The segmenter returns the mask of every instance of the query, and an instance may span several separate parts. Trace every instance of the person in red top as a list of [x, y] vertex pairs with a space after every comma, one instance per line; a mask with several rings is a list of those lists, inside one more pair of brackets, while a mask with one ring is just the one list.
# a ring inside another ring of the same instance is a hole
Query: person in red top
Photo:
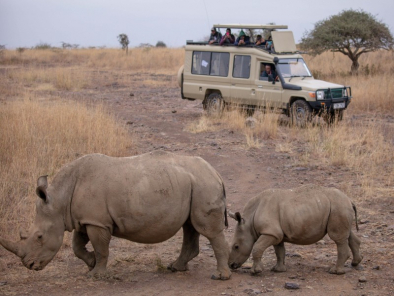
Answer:
[[229, 28], [226, 29], [226, 34], [221, 38], [220, 45], [227, 44], [233, 44], [235, 42], [235, 38], [233, 34], [231, 34], [231, 29]]

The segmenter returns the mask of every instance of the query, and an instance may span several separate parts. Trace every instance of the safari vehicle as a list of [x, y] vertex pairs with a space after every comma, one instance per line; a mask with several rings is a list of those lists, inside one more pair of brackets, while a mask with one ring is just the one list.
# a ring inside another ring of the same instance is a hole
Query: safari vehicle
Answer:
[[[204, 108], [210, 113], [221, 112], [226, 104], [235, 104], [252, 112], [257, 108], [276, 108], [288, 115], [294, 124], [304, 124], [315, 115], [324, 116], [331, 122], [335, 118], [342, 119], [343, 113], [351, 101], [351, 87], [314, 79], [303, 58], [296, 48], [293, 33], [289, 31], [278, 31], [278, 29], [287, 29], [286, 25], [240, 25], [218, 24], [214, 28], [249, 29], [256, 29], [269, 30], [271, 34], [273, 45], [272, 49], [268, 49], [264, 46], [246, 45], [242, 46], [228, 45], [210, 45], [206, 42], [199, 42], [187, 41], [184, 64], [178, 71], [178, 82], [181, 88], [182, 99], [201, 100]], [[272, 70], [276, 72], [277, 76], [260, 77], [266, 65], [270, 65]]]

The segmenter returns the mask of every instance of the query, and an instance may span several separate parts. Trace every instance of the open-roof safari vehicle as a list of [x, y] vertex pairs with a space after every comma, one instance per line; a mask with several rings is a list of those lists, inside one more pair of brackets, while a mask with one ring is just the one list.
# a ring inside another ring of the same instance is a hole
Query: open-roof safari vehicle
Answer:
[[[206, 42], [200, 42], [186, 41], [184, 66], [179, 69], [178, 77], [182, 98], [192, 100], [202, 100], [203, 106], [209, 113], [221, 112], [225, 104], [232, 103], [247, 109], [251, 114], [255, 108], [275, 108], [281, 110], [290, 117], [293, 123], [303, 125], [315, 115], [325, 115], [331, 122], [335, 117], [342, 120], [343, 112], [351, 101], [351, 87], [314, 79], [305, 62], [296, 47], [292, 31], [277, 31], [277, 29], [288, 29], [283, 25], [236, 25], [222, 24], [213, 26], [217, 28], [248, 29], [268, 30], [271, 34], [273, 45], [273, 49], [268, 49], [264, 46], [255, 46], [253, 41], [250, 45], [238, 46], [231, 44], [221, 46], [217, 44], [210, 45]], [[264, 78], [260, 75], [268, 64], [276, 72], [277, 78], [270, 75]]]

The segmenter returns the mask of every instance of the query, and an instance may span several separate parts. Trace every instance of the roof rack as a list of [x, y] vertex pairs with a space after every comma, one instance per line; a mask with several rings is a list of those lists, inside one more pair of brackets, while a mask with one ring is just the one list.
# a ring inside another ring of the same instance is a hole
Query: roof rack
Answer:
[[212, 26], [215, 28], [222, 28], [241, 29], [288, 29], [288, 26], [286, 25], [280, 25], [260, 24], [220, 24], [216, 24]]

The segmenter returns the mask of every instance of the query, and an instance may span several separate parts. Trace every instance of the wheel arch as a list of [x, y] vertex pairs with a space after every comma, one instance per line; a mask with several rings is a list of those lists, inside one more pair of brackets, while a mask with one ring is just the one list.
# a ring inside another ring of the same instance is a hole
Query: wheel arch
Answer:
[[221, 91], [218, 89], [207, 89], [205, 93], [204, 99], [202, 103], [205, 104], [207, 99], [210, 94], [214, 93], [218, 93], [222, 98], [224, 101]]
[[291, 106], [295, 101], [299, 100], [302, 100], [308, 103], [309, 104], [307, 100], [306, 101], [305, 97], [299, 96], [291, 96], [288, 105], [287, 103], [287, 108], [286, 113], [289, 117], [290, 113]]

